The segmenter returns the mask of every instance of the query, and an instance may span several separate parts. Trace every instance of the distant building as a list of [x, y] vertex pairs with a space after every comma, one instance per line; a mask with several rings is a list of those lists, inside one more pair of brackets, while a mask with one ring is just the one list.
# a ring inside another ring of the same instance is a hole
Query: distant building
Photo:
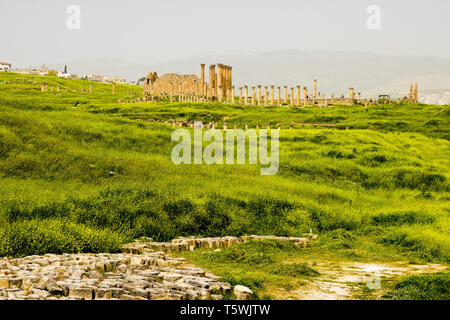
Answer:
[[41, 75], [47, 75], [49, 70], [47, 66], [45, 65], [44, 65], [40, 68], [35, 68], [31, 67], [27, 69], [15, 69], [14, 72], [22, 74], [26, 74]]
[[71, 78], [71, 74], [69, 73], [58, 72], [57, 75], [58, 77], [67, 79], [70, 78]]
[[38, 70], [38, 74], [41, 75], [47, 75], [49, 70], [47, 66], [45, 65], [44, 65]]
[[112, 83], [120, 84], [124, 84], [126, 83], [126, 79], [124, 78], [118, 77], [120, 78], [109, 77], [105, 77], [105, 82]]
[[91, 75], [87, 75], [86, 78], [87, 80], [99, 82], [105, 82], [105, 77], [100, 75], [90, 74]]
[[11, 64], [10, 64], [6, 62], [0, 62], [0, 72], [7, 72], [11, 71]]

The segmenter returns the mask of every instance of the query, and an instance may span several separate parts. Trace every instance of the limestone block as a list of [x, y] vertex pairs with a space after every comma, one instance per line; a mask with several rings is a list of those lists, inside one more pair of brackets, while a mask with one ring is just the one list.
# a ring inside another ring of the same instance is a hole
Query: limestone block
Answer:
[[94, 296], [94, 291], [92, 288], [72, 287], [69, 290], [69, 297], [77, 297], [81, 298], [85, 300], [90, 300], [94, 299], [95, 295]]
[[247, 287], [240, 285], [236, 285], [233, 291], [236, 296], [236, 299], [239, 300], [250, 300], [253, 294], [253, 292]]

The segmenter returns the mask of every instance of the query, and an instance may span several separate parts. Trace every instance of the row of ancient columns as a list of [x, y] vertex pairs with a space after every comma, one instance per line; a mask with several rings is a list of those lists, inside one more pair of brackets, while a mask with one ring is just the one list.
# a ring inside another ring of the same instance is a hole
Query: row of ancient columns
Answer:
[[283, 87], [277, 86], [277, 93], [275, 96], [275, 85], [270, 86], [270, 94], [269, 91], [269, 87], [264, 85], [264, 94], [262, 91], [262, 85], [255, 86], [251, 86], [251, 96], [249, 90], [249, 86], [245, 86], [239, 88], [239, 94], [238, 103], [246, 105], [289, 105], [294, 106], [309, 105], [310, 99], [308, 96], [308, 92], [307, 87], [303, 87], [303, 100], [301, 97], [301, 85], [296, 86], [296, 88], [292, 87], [288, 90], [288, 86], [284, 84], [283, 89], [284, 93], [282, 97], [281, 92], [281, 88]]
[[[317, 92], [317, 82], [315, 81], [313, 94], [309, 96], [307, 87], [303, 87], [303, 98], [301, 94], [302, 89], [300, 85], [288, 88], [287, 85], [282, 86], [277, 86], [276, 95], [275, 92], [275, 86], [270, 86], [270, 93], [268, 86], [264, 86], [264, 92], [262, 92], [262, 85], [255, 86], [251, 86], [251, 95], [249, 92], [249, 86], [239, 87], [239, 94], [238, 103], [246, 105], [279, 105], [302, 106], [318, 104], [322, 106], [326, 106], [330, 103], [334, 103], [338, 102], [343, 103], [352, 104], [356, 98], [353, 88], [350, 88], [350, 94], [348, 99], [344, 98], [342, 94], [340, 98], [335, 98], [334, 94], [332, 93], [330, 98], [326, 98], [325, 94]], [[358, 99], [361, 100], [361, 93], [358, 93]], [[283, 96], [281, 93], [283, 87]]]
[[[239, 94], [236, 100], [235, 95], [235, 87], [231, 85], [231, 90], [228, 90], [228, 95], [224, 96], [220, 90], [217, 98], [217, 102], [239, 103], [237, 104], [265, 106], [273, 105], [304, 106], [312, 105], [327, 106], [330, 104], [354, 104], [355, 102], [363, 102], [361, 98], [361, 92], [356, 96], [353, 88], [349, 88], [349, 97], [345, 98], [342, 94], [336, 98], [333, 92], [328, 99], [325, 94], [317, 91], [317, 87], [315, 84], [313, 94], [308, 94], [308, 88], [299, 86], [289, 88], [287, 85], [276, 87], [275, 93], [275, 86], [263, 86], [259, 85], [257, 86], [247, 86], [239, 87]], [[200, 95], [193, 92], [190, 93], [180, 94], [178, 101], [183, 102], [204, 102], [216, 100], [206, 95]]]
[[[308, 94], [308, 89], [306, 86], [302, 88], [300, 85], [288, 88], [288, 85], [278, 86], [275, 95], [275, 86], [271, 85], [269, 90], [269, 86], [264, 86], [264, 92], [262, 92], [262, 85], [251, 86], [251, 95], [249, 92], [249, 86], [239, 87], [239, 94], [238, 103], [246, 105], [279, 105], [302, 106], [313, 105], [328, 106], [329, 103], [353, 104], [357, 100], [361, 101], [361, 93], [358, 93], [358, 97], [355, 96], [354, 88], [349, 88], [349, 97], [345, 99], [343, 95], [336, 99], [333, 92], [330, 98], [326, 98], [325, 94], [318, 92], [317, 80], [314, 80], [313, 85], [313, 90], [312, 94]], [[301, 91], [303, 91], [303, 96], [302, 98]], [[232, 91], [234, 95], [234, 86]], [[283, 96], [281, 93], [283, 88]], [[236, 102], [233, 98], [232, 102]]]

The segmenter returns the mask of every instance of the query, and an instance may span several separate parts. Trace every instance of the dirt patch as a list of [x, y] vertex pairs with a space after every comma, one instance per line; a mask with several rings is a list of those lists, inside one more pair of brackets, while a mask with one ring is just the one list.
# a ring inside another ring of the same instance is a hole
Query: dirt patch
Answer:
[[447, 266], [436, 264], [414, 265], [409, 265], [405, 263], [394, 263], [386, 264], [350, 262], [346, 262], [330, 265], [325, 262], [317, 264], [314, 268], [320, 272], [321, 276], [312, 280], [309, 280], [307, 284], [296, 290], [290, 292], [291, 298], [306, 300], [343, 300], [354, 299], [355, 294], [365, 286], [372, 291], [372, 295], [379, 298], [384, 292], [385, 288], [384, 284], [390, 280], [415, 274], [426, 273], [432, 273], [446, 270]]

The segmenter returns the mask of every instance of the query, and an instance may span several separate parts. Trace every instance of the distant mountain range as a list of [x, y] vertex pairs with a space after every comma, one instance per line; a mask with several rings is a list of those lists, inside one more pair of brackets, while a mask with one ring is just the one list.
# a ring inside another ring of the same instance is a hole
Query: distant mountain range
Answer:
[[[301, 85], [311, 88], [314, 79], [318, 80], [319, 91], [329, 95], [332, 91], [336, 94], [348, 94], [348, 88], [354, 87], [356, 92], [361, 92], [365, 95], [389, 94], [395, 96], [405, 96], [411, 82], [419, 82], [419, 95], [443, 94], [450, 91], [450, 59], [427, 57], [387, 56], [365, 53], [314, 51], [285, 50], [273, 52], [200, 56], [151, 65], [129, 63], [121, 60], [95, 60], [72, 62], [68, 62], [69, 72], [76, 73], [80, 75], [92, 73], [109, 76], [123, 76], [129, 81], [135, 81], [144, 76], [150, 71], [155, 71], [160, 75], [171, 72], [200, 75], [200, 63], [211, 64], [222, 63], [233, 66], [233, 81], [236, 86], [249, 85], [285, 85], [292, 86]], [[62, 70], [64, 65], [52, 66]], [[208, 67], [206, 67], [206, 77], [208, 80]]]

